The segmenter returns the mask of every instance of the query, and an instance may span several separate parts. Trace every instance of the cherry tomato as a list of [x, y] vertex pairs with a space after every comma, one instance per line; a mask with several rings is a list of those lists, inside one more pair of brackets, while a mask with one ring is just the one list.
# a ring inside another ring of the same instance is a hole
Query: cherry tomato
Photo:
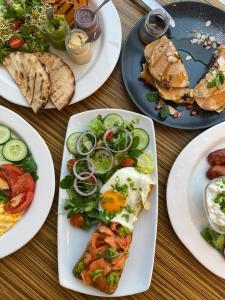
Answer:
[[31, 191], [29, 192], [34, 192], [35, 187], [35, 183], [33, 178], [31, 174], [29, 173], [25, 173], [22, 175], [17, 177], [17, 180], [12, 184], [11, 185], [11, 191], [12, 197], [13, 197], [21, 193]]
[[20, 22], [18, 22], [16, 23], [11, 26], [11, 29], [15, 31], [20, 28], [23, 24]]
[[80, 228], [84, 226], [85, 222], [85, 220], [82, 214], [78, 213], [79, 214], [76, 214], [70, 218], [70, 222], [72, 226]]
[[71, 159], [69, 160], [68, 160], [67, 164], [67, 168], [69, 173], [73, 173], [73, 167], [76, 161], [75, 159]]
[[111, 140], [112, 139], [114, 135], [112, 130], [109, 130], [106, 135], [106, 137], [105, 137], [107, 141]]
[[29, 191], [27, 192], [21, 193], [16, 196], [6, 203], [4, 207], [5, 212], [11, 214], [15, 214], [20, 213], [27, 209], [28, 207], [31, 203], [33, 199], [34, 193]]
[[14, 36], [9, 40], [9, 44], [12, 49], [17, 49], [23, 46], [25, 42], [25, 41], [22, 37]]
[[129, 157], [125, 157], [120, 163], [121, 166], [124, 167], [133, 167], [137, 164], [136, 163], [133, 159]]

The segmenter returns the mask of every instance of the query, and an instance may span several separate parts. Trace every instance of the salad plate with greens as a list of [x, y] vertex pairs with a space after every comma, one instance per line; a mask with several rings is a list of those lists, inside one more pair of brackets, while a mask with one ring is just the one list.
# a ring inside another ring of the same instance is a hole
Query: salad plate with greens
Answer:
[[[112, 109], [100, 109], [77, 114], [71, 117], [68, 126], [65, 142], [61, 171], [61, 175], [58, 210], [58, 259], [59, 281], [62, 286], [84, 293], [97, 296], [106, 296], [103, 292], [95, 290], [92, 285], [84, 285], [78, 278], [75, 265], [82, 255], [93, 232], [99, 224], [108, 228], [114, 224], [120, 227], [118, 233], [123, 235], [129, 232], [133, 234], [133, 241], [129, 250], [129, 255], [118, 287], [113, 295], [118, 296], [132, 294], [143, 291], [149, 288], [154, 260], [158, 208], [157, 165], [155, 138], [153, 122], [148, 117], [128, 111]], [[135, 262], [136, 268], [135, 272], [131, 272]], [[141, 281], [136, 279], [142, 277]], [[142, 283], [137, 285], [137, 281]]]

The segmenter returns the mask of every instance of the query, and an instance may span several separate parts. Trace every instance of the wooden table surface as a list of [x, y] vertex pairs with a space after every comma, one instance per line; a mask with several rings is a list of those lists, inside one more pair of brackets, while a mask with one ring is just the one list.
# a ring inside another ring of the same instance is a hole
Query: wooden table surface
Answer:
[[[88, 110], [98, 108], [119, 108], [139, 112], [127, 95], [122, 82], [119, 62], [112, 74], [105, 84], [92, 96], [81, 102], [70, 106], [61, 112], [54, 110], [47, 110], [37, 116], [28, 109], [14, 105], [0, 98], [0, 103], [21, 115], [26, 120], [39, 132], [49, 146], [54, 162], [56, 174], [56, 191], [52, 209], [44, 225], [32, 241], [18, 251], [0, 261], [0, 300], [19, 299], [69, 299], [90, 300], [95, 297], [83, 295], [63, 288], [58, 284], [57, 261], [57, 218], [58, 186], [64, 139], [68, 121], [71, 115]], [[153, 275], [150, 289], [145, 293], [123, 298], [139, 300], [150, 299], [221, 299], [225, 299], [225, 282], [211, 273], [196, 260], [175, 235], [169, 220], [166, 205], [166, 187], [168, 174], [176, 157], [188, 142], [198, 135], [201, 131], [186, 131], [168, 128], [155, 123], [158, 156], [159, 176], [159, 210], [157, 243]], [[131, 1], [127, 0], [114, 0], [121, 19], [124, 40], [132, 27], [143, 15], [144, 11]], [[215, 5], [225, 8], [215, 0], [209, 0]]]

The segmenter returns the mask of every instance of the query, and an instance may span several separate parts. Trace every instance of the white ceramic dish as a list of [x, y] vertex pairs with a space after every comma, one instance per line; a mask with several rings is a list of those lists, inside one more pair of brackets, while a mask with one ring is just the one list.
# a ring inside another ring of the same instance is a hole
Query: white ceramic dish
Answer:
[[19, 222], [10, 230], [0, 237], [0, 259], [16, 251], [26, 244], [33, 238], [43, 225], [47, 217], [51, 207], [55, 190], [55, 176], [52, 158], [49, 150], [46, 144], [36, 130], [17, 114], [2, 106], [0, 106], [0, 123], [5, 125], [11, 129], [26, 142], [38, 166], [38, 174], [39, 178], [36, 184], [34, 199], [32, 203]]
[[[120, 19], [114, 4], [110, 1], [99, 11], [98, 15], [102, 31], [100, 38], [93, 44], [93, 50], [94, 54], [92, 60], [88, 63], [84, 65], [77, 65], [73, 63], [65, 51], [59, 51], [55, 49], [50, 50], [61, 57], [71, 68], [73, 70], [76, 80], [76, 92], [70, 104], [78, 102], [88, 97], [101, 87], [102, 85], [108, 78], [112, 72], [118, 60], [120, 52], [122, 39], [122, 32]], [[0, 65], [0, 95], [11, 102], [23, 106], [29, 106], [16, 84], [6, 70], [3, 65]], [[90, 4], [94, 9], [101, 4], [103, 0], [90, 0]], [[49, 103], [45, 108], [54, 108], [53, 104]]]
[[[102, 117], [110, 113], [115, 113], [119, 114], [126, 120], [130, 120], [138, 117], [140, 120], [138, 127], [144, 128], [150, 135], [150, 143], [147, 149], [152, 151], [154, 159], [155, 167], [153, 177], [156, 184], [154, 187], [150, 196], [152, 205], [151, 211], [143, 211], [135, 225], [133, 239], [130, 250], [130, 254], [128, 259], [117, 290], [112, 296], [123, 296], [142, 292], [148, 289], [150, 285], [154, 261], [155, 247], [157, 226], [158, 206], [158, 187], [157, 168], [156, 149], [154, 127], [153, 123], [151, 119], [142, 115], [123, 110], [109, 109], [99, 109], [77, 114], [70, 118], [65, 141], [72, 132], [77, 131], [84, 131], [89, 120], [101, 113]], [[87, 244], [91, 237], [92, 231], [85, 232], [85, 231], [72, 227], [68, 221], [63, 209], [67, 195], [65, 190], [60, 189], [59, 193], [58, 220], [58, 263], [59, 281], [61, 286], [86, 294], [97, 296], [109, 296], [90, 286], [84, 285], [81, 280], [74, 277], [72, 273], [73, 266], [83, 253]], [[61, 172], [61, 179], [68, 174], [66, 164], [70, 156], [65, 143]]]
[[209, 181], [206, 177], [206, 172], [209, 167], [207, 160], [207, 157], [209, 153], [217, 149], [225, 147], [225, 122], [224, 122], [209, 129], [198, 136], [187, 145], [178, 156], [172, 168], [168, 179], [167, 188], [167, 207], [171, 223], [176, 234], [188, 249], [198, 260], [202, 264], [209, 270], [215, 274], [225, 279], [225, 264], [224, 257], [201, 237], [200, 233], [203, 228], [208, 225], [208, 221], [205, 212], [204, 208], [203, 193], [206, 186]]

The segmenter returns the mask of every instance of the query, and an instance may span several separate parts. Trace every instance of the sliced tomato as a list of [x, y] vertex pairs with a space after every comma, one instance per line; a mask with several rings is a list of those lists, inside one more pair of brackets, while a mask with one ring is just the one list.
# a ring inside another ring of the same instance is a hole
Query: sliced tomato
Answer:
[[18, 49], [24, 45], [25, 41], [22, 37], [17, 36], [13, 36], [9, 41], [9, 46], [13, 49]]
[[84, 219], [83, 215], [78, 213], [79, 214], [76, 214], [70, 218], [70, 222], [72, 226], [80, 228], [83, 227], [85, 223], [85, 219]]
[[76, 161], [75, 159], [71, 159], [69, 160], [68, 160], [67, 164], [67, 168], [69, 173], [73, 173], [73, 167]]
[[23, 24], [22, 22], [17, 22], [11, 26], [11, 29], [14, 31], [18, 30]]
[[12, 197], [13, 197], [21, 193], [31, 191], [29, 192], [34, 192], [35, 187], [35, 183], [33, 178], [31, 174], [29, 173], [25, 173], [22, 175], [17, 177], [16, 181], [11, 185], [11, 189]]
[[4, 164], [0, 166], [0, 171], [7, 171], [9, 173], [15, 173], [13, 174], [20, 176], [18, 175], [23, 175], [24, 173], [23, 169], [14, 165], [10, 164]]
[[111, 140], [113, 138], [114, 134], [113, 135], [113, 130], [108, 130], [105, 137], [107, 141]]
[[132, 167], [136, 166], [136, 162], [131, 158], [129, 157], [125, 157], [120, 163], [121, 166], [124, 167]]
[[30, 191], [22, 193], [21, 193], [16, 196], [6, 203], [4, 207], [5, 212], [9, 213], [10, 214], [15, 214], [20, 213], [24, 211], [28, 208], [31, 203], [33, 199], [34, 193]]

